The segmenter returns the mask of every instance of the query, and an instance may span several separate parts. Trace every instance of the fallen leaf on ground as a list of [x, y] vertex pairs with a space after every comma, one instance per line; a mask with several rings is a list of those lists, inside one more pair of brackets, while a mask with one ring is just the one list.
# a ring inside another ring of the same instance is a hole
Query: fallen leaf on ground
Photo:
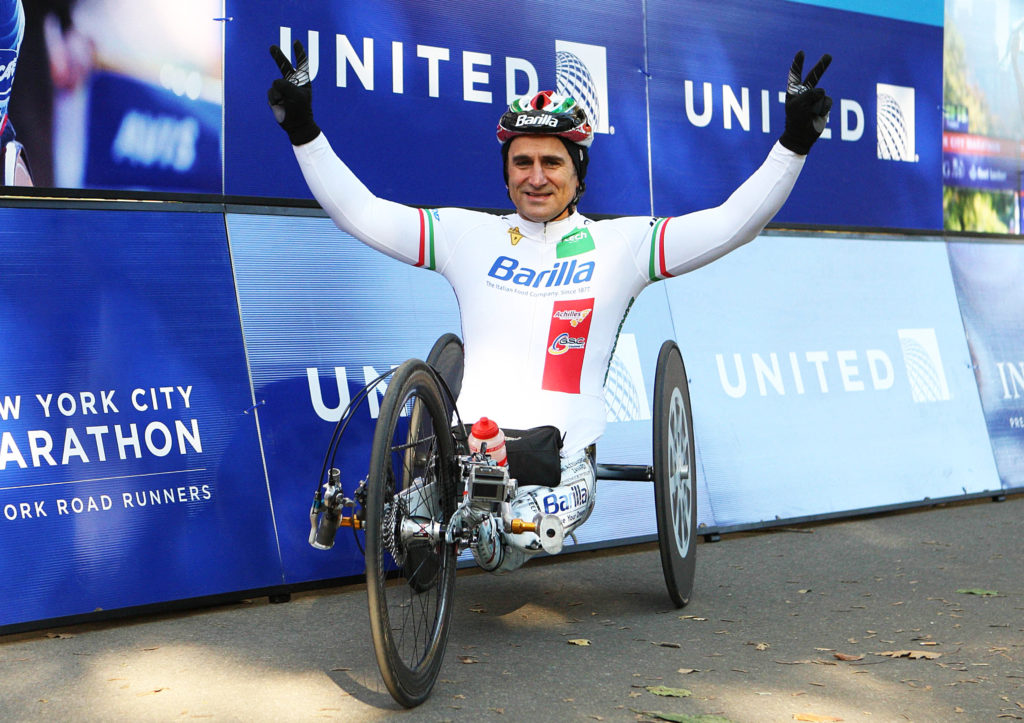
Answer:
[[794, 720], [815, 723], [831, 723], [844, 720], [842, 718], [831, 716], [820, 715], [808, 713], [798, 713], [793, 716]]
[[874, 655], [896, 658], [906, 657], [912, 659], [923, 659], [932, 660], [940, 657], [943, 653], [922, 651], [902, 650], [897, 651], [876, 652]]
[[839, 660], [846, 661], [858, 661], [864, 658], [863, 654], [856, 655], [852, 655], [841, 653], [835, 653], [833, 657]]
[[479, 660], [471, 656], [466, 655], [457, 656], [460, 663], [467, 664], [472, 664], [479, 663]]
[[646, 690], [655, 695], [666, 697], [688, 697], [692, 696], [692, 692], [686, 689], [663, 686], [645, 686]]
[[659, 647], [676, 648], [682, 648], [681, 644], [677, 643], [669, 642], [653, 642], [651, 643]]
[[658, 711], [642, 711], [631, 709], [634, 712], [647, 717], [671, 722], [672, 723], [735, 723], [730, 719], [712, 715], [696, 715], [665, 713]]
[[962, 594], [967, 594], [981, 596], [997, 596], [1000, 594], [996, 591], [973, 588], [971, 589], [959, 589], [955, 592]]
[[682, 668], [681, 668], [676, 671], [681, 674], [689, 674], [700, 671], [698, 669]]
[[578, 638], [580, 639], [571, 639], [567, 641], [568, 644], [578, 646], [590, 646], [591, 644], [590, 640], [586, 639]]

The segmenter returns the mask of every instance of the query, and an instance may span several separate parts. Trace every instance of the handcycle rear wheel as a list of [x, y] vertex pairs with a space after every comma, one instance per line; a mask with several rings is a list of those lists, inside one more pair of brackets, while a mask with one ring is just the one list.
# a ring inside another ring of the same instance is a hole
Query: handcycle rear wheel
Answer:
[[445, 542], [444, 530], [456, 508], [457, 463], [445, 405], [434, 372], [421, 360], [408, 360], [394, 372], [382, 402], [372, 444], [366, 501], [366, 568], [371, 630], [378, 664], [385, 684], [396, 701], [409, 708], [422, 703], [429, 695], [439, 672], [449, 631], [456, 570], [455, 546]]
[[663, 570], [669, 594], [676, 607], [683, 607], [688, 603], [693, 590], [696, 562], [697, 494], [695, 448], [691, 407], [686, 374], [681, 355], [674, 341], [669, 340], [662, 345], [657, 362], [653, 422], [653, 447], [655, 502], [659, 544]]

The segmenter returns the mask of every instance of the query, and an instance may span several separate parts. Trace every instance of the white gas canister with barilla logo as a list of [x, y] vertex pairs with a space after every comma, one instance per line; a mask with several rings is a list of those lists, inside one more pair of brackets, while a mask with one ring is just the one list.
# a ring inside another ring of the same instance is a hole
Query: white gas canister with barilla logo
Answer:
[[504, 433], [496, 423], [486, 417], [482, 417], [472, 426], [468, 441], [471, 453], [478, 453], [486, 443], [486, 455], [495, 461], [498, 466], [507, 466], [507, 456]]

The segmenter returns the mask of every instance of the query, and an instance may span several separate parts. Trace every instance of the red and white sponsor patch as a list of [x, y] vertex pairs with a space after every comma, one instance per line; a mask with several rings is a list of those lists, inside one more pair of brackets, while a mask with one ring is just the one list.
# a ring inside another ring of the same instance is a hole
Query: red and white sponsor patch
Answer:
[[594, 298], [554, 302], [553, 308], [542, 382], [542, 388], [546, 390], [578, 394], [580, 390], [580, 381], [594, 303]]

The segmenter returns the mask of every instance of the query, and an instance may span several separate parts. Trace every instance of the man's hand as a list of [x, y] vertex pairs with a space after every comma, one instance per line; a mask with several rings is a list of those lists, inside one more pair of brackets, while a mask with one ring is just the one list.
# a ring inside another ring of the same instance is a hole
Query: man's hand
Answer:
[[268, 92], [268, 100], [277, 121], [287, 133], [293, 145], [297, 146], [310, 142], [319, 135], [321, 131], [313, 119], [312, 103], [312, 88], [308, 70], [308, 58], [301, 41], [295, 41], [294, 48], [297, 66], [293, 67], [289, 59], [277, 45], [271, 46], [270, 51], [282, 74], [282, 78], [274, 80]]
[[824, 90], [816, 87], [818, 82], [833, 59], [828, 54], [824, 54], [802, 82], [801, 79], [804, 57], [803, 51], [798, 51], [789, 72], [785, 105], [786, 118], [784, 131], [779, 140], [783, 146], [800, 155], [806, 155], [814, 143], [825, 129], [832, 104], [832, 99], [826, 95]]

